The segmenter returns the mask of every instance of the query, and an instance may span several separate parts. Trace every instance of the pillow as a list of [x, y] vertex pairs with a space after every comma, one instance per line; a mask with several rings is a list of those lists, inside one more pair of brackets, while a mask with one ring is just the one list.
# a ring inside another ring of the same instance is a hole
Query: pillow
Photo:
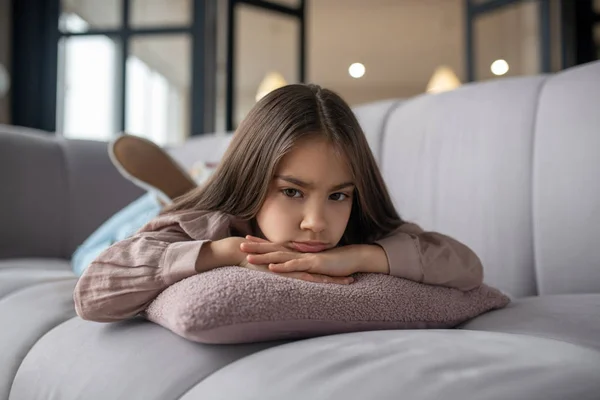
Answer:
[[187, 278], [168, 287], [149, 305], [144, 314], [146, 318], [191, 341], [216, 344], [230, 344], [285, 339], [296, 339], [347, 332], [390, 329], [410, 329], [451, 328], [488, 311], [506, 306], [511, 300], [499, 291], [485, 284], [468, 292], [437, 286], [427, 285], [404, 279], [382, 274], [354, 274], [355, 282], [349, 285], [313, 283], [240, 267], [222, 267]]

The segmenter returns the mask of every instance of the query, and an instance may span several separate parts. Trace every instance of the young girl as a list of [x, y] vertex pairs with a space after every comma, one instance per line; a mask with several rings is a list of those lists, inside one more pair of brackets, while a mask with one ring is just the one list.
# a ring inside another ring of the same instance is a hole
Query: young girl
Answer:
[[84, 319], [104, 322], [122, 320], [139, 314], [167, 287], [183, 279], [218, 267], [235, 265], [317, 283], [352, 284], [352, 274], [360, 272], [388, 274], [426, 284], [446, 286], [466, 291], [482, 284], [483, 274], [480, 260], [468, 247], [447, 236], [432, 232], [424, 232], [414, 224], [404, 222], [396, 212], [362, 130], [348, 105], [336, 94], [319, 86], [296, 84], [275, 90], [258, 102], [238, 128], [220, 164], [207, 183], [181, 197], [133, 236], [111, 246], [94, 260], [79, 280], [74, 293], [76, 312]]

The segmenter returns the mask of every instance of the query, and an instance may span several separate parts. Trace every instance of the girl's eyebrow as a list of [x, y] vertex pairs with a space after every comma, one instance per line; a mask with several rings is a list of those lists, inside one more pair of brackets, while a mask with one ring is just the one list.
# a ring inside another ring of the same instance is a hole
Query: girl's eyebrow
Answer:
[[[314, 188], [314, 184], [309, 182], [305, 182], [297, 178], [287, 175], [276, 175], [275, 178], [283, 180], [301, 187], [306, 188]], [[338, 190], [349, 187], [355, 186], [353, 182], [345, 182], [334, 186], [329, 190]]]

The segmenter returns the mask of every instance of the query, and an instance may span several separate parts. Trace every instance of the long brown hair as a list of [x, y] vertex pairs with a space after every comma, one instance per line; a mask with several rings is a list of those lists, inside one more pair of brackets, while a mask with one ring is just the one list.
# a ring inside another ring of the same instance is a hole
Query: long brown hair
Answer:
[[217, 168], [205, 184], [179, 198], [162, 212], [166, 213], [187, 210], [220, 211], [247, 220], [253, 220], [262, 206], [279, 162], [294, 146], [300, 140], [313, 135], [324, 137], [345, 155], [351, 171], [355, 185], [354, 199], [350, 218], [341, 244], [367, 243], [380, 239], [404, 223], [395, 209], [365, 136], [355, 116], [346, 102], [334, 92], [315, 85], [293, 84], [278, 89], [265, 96], [254, 106], [235, 132], [228, 148]]

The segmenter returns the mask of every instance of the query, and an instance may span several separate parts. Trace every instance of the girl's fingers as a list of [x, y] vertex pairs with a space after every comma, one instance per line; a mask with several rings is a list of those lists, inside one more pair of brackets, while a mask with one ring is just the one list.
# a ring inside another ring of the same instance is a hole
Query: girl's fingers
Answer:
[[291, 278], [303, 280], [314, 283], [324, 283], [339, 284], [346, 285], [351, 283], [355, 280], [350, 277], [332, 277], [318, 274], [314, 274], [303, 272], [296, 273], [277, 273], [275, 274]]
[[264, 239], [250, 235], [246, 235], [246, 239], [253, 242], [264, 243], [270, 243], [270, 242]]
[[241, 244], [240, 248], [243, 252], [250, 253], [254, 253], [261, 254], [273, 252], [280, 250], [280, 246], [269, 242], [264, 243], [250, 242], [246, 242]]
[[319, 274], [313, 274], [305, 272], [284, 272], [282, 273], [273, 271], [273, 270], [262, 265], [257, 265], [248, 263], [243, 267], [253, 270], [257, 271], [268, 272], [285, 277], [302, 280], [314, 283], [321, 283], [346, 284], [350, 284], [355, 280], [351, 277], [333, 277], [325, 275]]
[[298, 254], [294, 253], [279, 251], [260, 254], [250, 254], [246, 257], [249, 262], [255, 264], [263, 265], [284, 263], [294, 259], [298, 257]]
[[351, 277], [335, 277], [325, 276], [328, 281], [328, 282], [325, 283], [347, 284], [345, 285], [350, 284], [354, 282], [354, 279]]
[[354, 278], [346, 276], [332, 276], [321, 274], [316, 274], [308, 272], [311, 268], [306, 259], [295, 259], [284, 263], [275, 263], [269, 264], [268, 269], [272, 272], [280, 274], [293, 274], [299, 272], [306, 278], [307, 274], [310, 278], [304, 280], [309, 280], [313, 282], [324, 283], [349, 284], [354, 283]]
[[315, 274], [309, 274], [312, 275], [313, 280], [311, 281], [318, 283], [324, 283], [339, 284], [346, 285], [351, 283], [354, 281], [353, 278], [349, 277], [333, 277], [325, 275]]
[[310, 265], [302, 259], [294, 259], [286, 262], [270, 263], [269, 270], [282, 273], [288, 272], [301, 271], [306, 271], [310, 270]]

